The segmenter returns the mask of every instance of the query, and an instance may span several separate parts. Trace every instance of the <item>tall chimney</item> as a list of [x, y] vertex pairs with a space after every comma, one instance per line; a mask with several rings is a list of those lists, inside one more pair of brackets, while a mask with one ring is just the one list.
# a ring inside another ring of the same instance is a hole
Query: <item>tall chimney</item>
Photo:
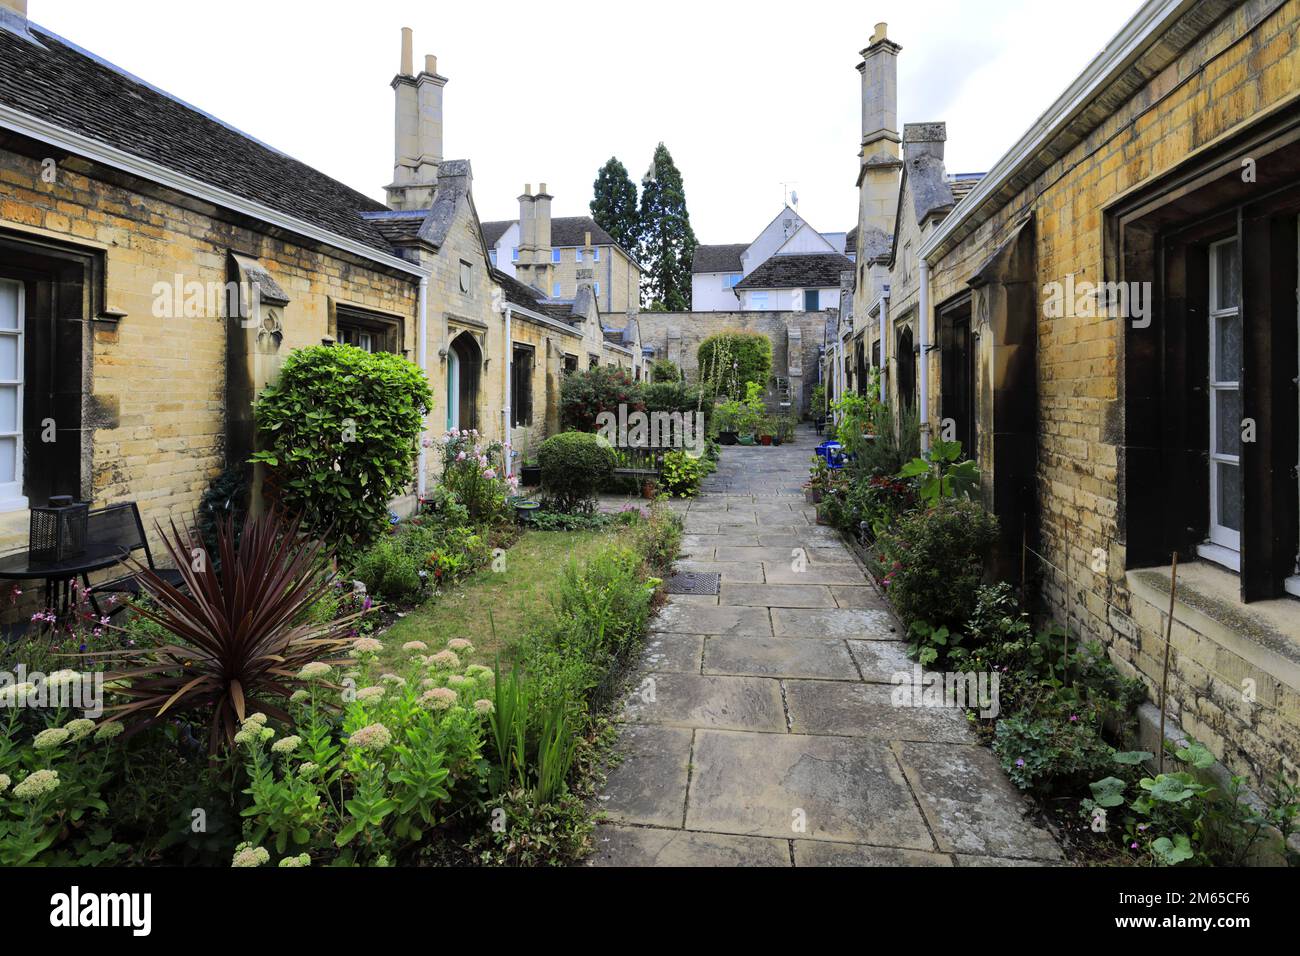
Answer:
[[868, 232], [874, 229], [889, 235], [893, 230], [897, 204], [898, 172], [901, 168], [897, 112], [897, 57], [902, 47], [887, 38], [887, 24], [878, 22], [866, 48], [861, 51], [862, 61], [857, 68], [861, 76], [861, 120], [860, 169], [858, 183], [860, 189], [859, 242], [863, 242]]
[[393, 181], [386, 189], [390, 208], [397, 210], [418, 210], [431, 208], [437, 183], [437, 168], [442, 159], [442, 90], [448, 80], [436, 74], [436, 57], [426, 57], [424, 70], [417, 77], [414, 73], [413, 31], [403, 27], [401, 34], [401, 58], [399, 72], [391, 84], [395, 92], [395, 159]]
[[534, 259], [538, 285], [549, 295], [553, 291], [551, 283], [552, 269], [552, 234], [551, 207], [552, 197], [547, 191], [547, 184], [542, 182], [534, 199]]
[[448, 80], [437, 73], [437, 58], [429, 54], [425, 59], [425, 69], [417, 78], [419, 165], [416, 178], [423, 183], [437, 183], [437, 165], [443, 160], [443, 90]]
[[520, 281], [530, 285], [536, 285], [533, 273], [535, 240], [535, 207], [531, 184], [525, 184], [523, 192], [518, 198], [519, 204], [519, 256], [515, 264], [516, 276]]
[[941, 121], [926, 123], [909, 123], [904, 126], [903, 148], [905, 161], [910, 162], [923, 156], [929, 156], [939, 160], [944, 159], [944, 144], [946, 140], [946, 123]]

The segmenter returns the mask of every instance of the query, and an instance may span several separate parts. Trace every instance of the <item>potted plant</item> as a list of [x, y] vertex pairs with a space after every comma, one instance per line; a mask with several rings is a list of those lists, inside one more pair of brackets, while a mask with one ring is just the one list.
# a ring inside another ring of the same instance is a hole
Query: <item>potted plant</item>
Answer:
[[537, 512], [540, 508], [539, 502], [523, 498], [515, 498], [512, 503], [516, 513], [516, 518], [520, 524], [526, 524], [531, 520], [531, 516]]
[[797, 418], [792, 412], [777, 419], [777, 430], [774, 439], [774, 444], [780, 444], [794, 441], [797, 428]]
[[714, 420], [717, 424], [718, 432], [718, 441], [720, 445], [735, 445], [738, 439], [740, 419], [744, 410], [743, 404], [736, 400], [730, 400], [719, 403], [716, 407], [714, 413]]
[[524, 428], [522, 445], [519, 455], [521, 461], [520, 480], [522, 486], [535, 487], [541, 484], [541, 469], [536, 457], [531, 428]]
[[757, 432], [760, 444], [764, 446], [772, 446], [776, 431], [773, 419], [770, 415], [761, 417], [757, 426]]

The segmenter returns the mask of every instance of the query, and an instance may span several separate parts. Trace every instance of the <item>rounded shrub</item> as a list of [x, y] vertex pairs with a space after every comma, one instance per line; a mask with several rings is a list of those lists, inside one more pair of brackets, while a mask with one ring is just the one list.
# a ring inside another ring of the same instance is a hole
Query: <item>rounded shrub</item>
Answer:
[[612, 448], [595, 434], [585, 432], [569, 431], [549, 438], [539, 447], [539, 461], [543, 488], [554, 509], [567, 512], [587, 508], [601, 488], [611, 479], [616, 460]]
[[251, 458], [269, 468], [268, 493], [302, 518], [304, 531], [319, 536], [327, 533], [345, 555], [365, 545], [387, 525], [388, 504], [412, 483], [424, 413], [433, 403], [423, 372], [413, 363], [391, 353], [371, 353], [347, 345], [306, 347], [289, 353], [277, 381], [260, 393], [255, 410], [262, 449]]
[[560, 421], [562, 429], [595, 432], [598, 426], [598, 416], [603, 412], [609, 412], [617, 416], [620, 405], [626, 406], [628, 412], [645, 410], [641, 384], [633, 381], [625, 370], [597, 367], [587, 370], [574, 371], [562, 379], [560, 391]]
[[651, 365], [650, 380], [654, 383], [661, 383], [680, 382], [683, 378], [681, 370], [673, 361], [666, 359], [658, 359]]

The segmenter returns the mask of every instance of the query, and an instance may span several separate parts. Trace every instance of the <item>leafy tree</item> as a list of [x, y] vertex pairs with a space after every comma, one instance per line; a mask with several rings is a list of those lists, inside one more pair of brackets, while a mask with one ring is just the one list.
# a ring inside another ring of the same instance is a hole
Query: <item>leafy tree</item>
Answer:
[[617, 243], [634, 254], [638, 247], [640, 236], [640, 226], [637, 189], [624, 165], [615, 157], [611, 157], [601, 168], [593, 185], [594, 197], [590, 204], [590, 209], [596, 222], [612, 236]]
[[643, 267], [643, 294], [650, 299], [650, 309], [654, 311], [688, 311], [691, 307], [691, 266], [697, 241], [690, 223], [682, 177], [666, 147], [661, 142], [655, 151], [652, 167], [643, 181], [640, 212], [640, 260]]

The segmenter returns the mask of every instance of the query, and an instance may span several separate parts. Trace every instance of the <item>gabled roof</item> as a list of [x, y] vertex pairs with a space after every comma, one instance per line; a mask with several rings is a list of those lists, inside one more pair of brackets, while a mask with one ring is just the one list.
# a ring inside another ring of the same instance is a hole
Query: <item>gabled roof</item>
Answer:
[[853, 262], [845, 256], [837, 253], [820, 253], [816, 254], [789, 254], [772, 256], [737, 284], [735, 288], [742, 290], [797, 288], [839, 288], [841, 272], [854, 270]]
[[387, 210], [384, 205], [119, 69], [36, 25], [28, 23], [36, 43], [0, 29], [0, 106], [30, 116], [326, 231], [379, 252], [392, 253], [385, 229], [361, 214]]
[[483, 222], [481, 226], [485, 242], [491, 247], [495, 246], [503, 235], [513, 226], [517, 223], [514, 219], [513, 220], [497, 221]]
[[738, 244], [712, 245], [697, 245], [692, 264], [692, 273], [737, 273], [742, 271], [741, 254], [750, 246], [747, 242]]

